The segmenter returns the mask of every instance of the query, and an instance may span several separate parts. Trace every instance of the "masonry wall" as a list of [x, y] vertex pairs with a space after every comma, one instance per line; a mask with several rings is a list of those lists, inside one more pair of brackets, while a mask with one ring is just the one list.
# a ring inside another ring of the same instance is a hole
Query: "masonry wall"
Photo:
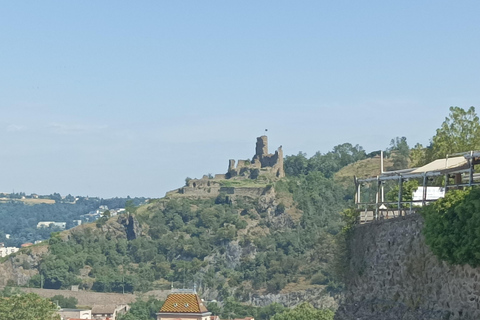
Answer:
[[451, 266], [437, 259], [425, 243], [422, 233], [423, 220], [418, 214], [372, 224], [358, 226], [354, 231], [349, 243], [350, 256], [345, 298], [340, 304], [335, 319], [352, 319], [356, 320], [371, 319], [375, 320], [420, 319], [480, 319], [480, 268], [473, 268], [469, 266]]

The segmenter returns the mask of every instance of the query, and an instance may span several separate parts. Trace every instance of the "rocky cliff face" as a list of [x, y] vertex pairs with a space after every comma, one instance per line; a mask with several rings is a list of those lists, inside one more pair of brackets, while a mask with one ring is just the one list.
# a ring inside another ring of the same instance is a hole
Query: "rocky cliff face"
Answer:
[[345, 297], [336, 314], [336, 319], [350, 319], [354, 320], [373, 319], [383, 320], [418, 319], [480, 319], [480, 268], [473, 268], [469, 266], [452, 266], [437, 259], [425, 244], [422, 232], [423, 220], [418, 214], [407, 217], [359, 226], [354, 230], [349, 243], [350, 254], [349, 273]]
[[[0, 263], [0, 286], [14, 285], [15, 286], [26, 286], [31, 278], [38, 273], [38, 268], [42, 258], [48, 251], [48, 244], [43, 244], [38, 246], [27, 247], [8, 257], [5, 262]], [[141, 235], [142, 231], [137, 220], [132, 216], [123, 215], [110, 219], [105, 225], [101, 226], [101, 231], [110, 234], [114, 237], [132, 240]], [[93, 224], [91, 225], [83, 225], [73, 229], [61, 233], [60, 237], [64, 240], [68, 239], [76, 232], [84, 232], [86, 228], [96, 228]]]
[[9, 285], [18, 286], [26, 286], [31, 277], [38, 274], [37, 268], [41, 258], [48, 250], [48, 246], [35, 246], [24, 249], [8, 257], [6, 261], [0, 264], [0, 286], [5, 286]]

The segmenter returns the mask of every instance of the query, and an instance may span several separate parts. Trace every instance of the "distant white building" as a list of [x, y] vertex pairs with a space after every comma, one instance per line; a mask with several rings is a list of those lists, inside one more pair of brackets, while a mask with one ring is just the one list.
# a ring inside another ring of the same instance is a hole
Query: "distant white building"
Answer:
[[52, 226], [57, 227], [63, 230], [64, 229], [66, 228], [66, 222], [60, 222], [46, 221], [42, 221], [37, 223], [37, 229], [44, 228], [48, 228]]
[[111, 215], [111, 216], [115, 216], [119, 214], [120, 214], [126, 210], [124, 208], [120, 208], [118, 209], [113, 209], [109, 210]]
[[0, 257], [5, 257], [9, 255], [18, 251], [19, 251], [19, 248], [13, 247], [5, 247], [3, 243], [0, 243]]

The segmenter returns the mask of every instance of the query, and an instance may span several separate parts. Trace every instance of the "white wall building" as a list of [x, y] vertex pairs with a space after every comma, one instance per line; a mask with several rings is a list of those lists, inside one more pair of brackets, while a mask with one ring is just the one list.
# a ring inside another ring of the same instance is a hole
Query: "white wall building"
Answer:
[[37, 223], [37, 229], [44, 228], [48, 228], [52, 226], [57, 227], [61, 229], [65, 229], [66, 227], [66, 222], [60, 222], [46, 221], [42, 221]]
[[9, 255], [18, 251], [19, 251], [19, 248], [13, 247], [5, 247], [3, 243], [0, 243], [0, 257], [5, 257]]

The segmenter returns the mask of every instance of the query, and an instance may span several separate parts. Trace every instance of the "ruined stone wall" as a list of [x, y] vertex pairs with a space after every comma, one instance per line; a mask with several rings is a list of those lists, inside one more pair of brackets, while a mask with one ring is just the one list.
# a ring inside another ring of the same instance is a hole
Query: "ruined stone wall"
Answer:
[[[268, 136], [262, 136], [257, 138], [256, 146], [255, 150], [256, 152], [251, 162], [247, 160], [239, 160], [237, 165], [235, 168], [235, 161], [230, 159], [229, 163], [229, 167], [227, 175], [227, 178], [242, 176], [242, 171], [243, 169], [245, 173], [245, 168], [256, 169], [269, 169], [269, 172], [272, 172], [274, 177], [281, 178], [285, 176], [283, 164], [283, 153], [281, 145], [274, 154], [268, 153]], [[243, 176], [255, 179], [256, 175], [243, 174]]]
[[265, 193], [265, 188], [263, 187], [256, 188], [254, 187], [222, 187], [221, 189], [220, 187], [220, 192], [223, 192], [230, 195], [240, 196], [253, 197], [258, 197]]
[[[284, 170], [283, 153], [281, 145], [274, 154], [268, 154], [268, 140], [267, 136], [257, 137], [256, 152], [252, 160], [237, 160], [229, 159], [228, 170], [226, 174], [216, 174], [214, 177], [204, 176], [200, 179], [192, 179], [187, 182], [185, 186], [166, 193], [166, 197], [184, 196], [203, 197], [210, 197], [217, 196], [221, 191], [221, 181], [230, 179], [243, 180], [250, 179], [254, 180], [263, 175], [265, 181], [272, 181], [285, 176]], [[249, 193], [245, 190], [238, 190], [239, 193]], [[251, 194], [257, 191], [252, 191]]]
[[480, 319], [480, 268], [473, 268], [469, 266], [451, 266], [436, 258], [425, 243], [422, 233], [423, 219], [418, 215], [409, 216], [356, 227], [348, 245], [351, 255], [349, 263], [345, 297], [338, 310], [335, 319], [350, 319], [354, 320], [367, 319], [377, 320], [418, 319]]

